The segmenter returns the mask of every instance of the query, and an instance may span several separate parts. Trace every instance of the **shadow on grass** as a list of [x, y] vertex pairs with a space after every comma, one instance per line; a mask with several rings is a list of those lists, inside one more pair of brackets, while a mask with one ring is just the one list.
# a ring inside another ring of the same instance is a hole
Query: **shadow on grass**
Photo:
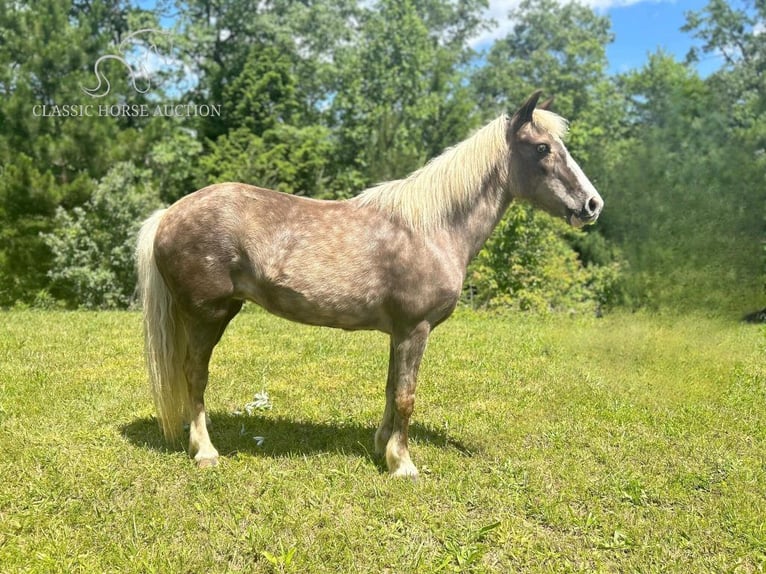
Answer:
[[[350, 423], [328, 423], [296, 420], [258, 415], [238, 415], [223, 413], [212, 413], [209, 429], [213, 443], [222, 455], [229, 456], [244, 452], [255, 456], [282, 457], [320, 453], [333, 452], [363, 456], [373, 461], [383, 470], [383, 461], [374, 454], [373, 438], [377, 427]], [[162, 452], [176, 452], [187, 445], [188, 433], [176, 444], [167, 443], [162, 436], [155, 417], [142, 417], [124, 425], [120, 429], [123, 436], [134, 445]], [[410, 426], [410, 436], [415, 444], [429, 444], [456, 450], [463, 456], [472, 456], [472, 450], [441, 431], [415, 423]], [[255, 440], [256, 436], [265, 438], [261, 445]]]

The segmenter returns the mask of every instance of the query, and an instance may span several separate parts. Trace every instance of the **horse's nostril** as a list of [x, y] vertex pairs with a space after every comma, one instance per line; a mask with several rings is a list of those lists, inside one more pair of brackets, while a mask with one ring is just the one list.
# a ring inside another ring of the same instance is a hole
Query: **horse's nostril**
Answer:
[[601, 209], [602, 203], [597, 196], [592, 196], [586, 204], [586, 210], [589, 215], [593, 215], [598, 213]]

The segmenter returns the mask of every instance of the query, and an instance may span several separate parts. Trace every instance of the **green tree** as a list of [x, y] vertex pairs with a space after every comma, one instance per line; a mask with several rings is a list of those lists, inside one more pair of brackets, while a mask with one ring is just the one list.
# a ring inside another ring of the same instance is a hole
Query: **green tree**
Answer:
[[193, 191], [198, 187], [195, 175], [203, 149], [203, 145], [192, 130], [179, 126], [177, 129], [166, 135], [152, 146], [147, 158], [147, 163], [150, 168], [160, 196], [163, 202], [170, 204], [187, 194]]
[[[744, 161], [740, 166], [745, 193], [745, 202], [748, 213], [761, 214], [760, 227], [755, 222], [757, 215], [750, 220], [749, 230], [760, 229], [760, 234], [750, 232], [750, 246], [755, 239], [763, 245], [761, 264], [762, 282], [766, 291], [766, 187], [763, 180], [764, 154], [766, 147], [766, 43], [763, 38], [766, 27], [766, 2], [759, 0], [734, 3], [712, 0], [701, 11], [688, 13], [685, 29], [704, 42], [702, 47], [693, 49], [687, 58], [694, 63], [704, 54], [710, 57], [723, 57], [723, 66], [707, 80], [715, 90], [726, 95], [725, 107], [730, 111], [730, 123], [733, 129], [732, 140], [738, 142], [743, 151]], [[754, 260], [751, 265], [756, 268]]]
[[[334, 51], [338, 45], [349, 42], [359, 8], [354, 0], [275, 0], [260, 4], [255, 11], [252, 2], [245, 0], [222, 2], [210, 0], [191, 0], [176, 3], [179, 15], [178, 28], [184, 60], [190, 70], [197, 74], [199, 80], [190, 91], [190, 96], [201, 101], [217, 103], [225, 102], [232, 82], [241, 75], [246, 66], [252, 67], [255, 59], [254, 48], [267, 47], [290, 63], [291, 73], [297, 80], [294, 86], [300, 86], [300, 99], [305, 111], [313, 114], [308, 120], [311, 124], [319, 122], [319, 106], [326, 104], [335, 75]], [[240, 127], [233, 122], [237, 115], [227, 114], [220, 118], [204, 118], [193, 125], [203, 138], [214, 141], [220, 136]]]
[[232, 79], [223, 92], [224, 121], [235, 128], [208, 143], [209, 150], [199, 163], [198, 185], [203, 185], [220, 180], [236, 180], [279, 189], [284, 192], [321, 196], [325, 195], [325, 173], [331, 150], [328, 131], [321, 126], [309, 124], [311, 114], [301, 93], [296, 76], [292, 58], [273, 45], [254, 45], [241, 73]]
[[[463, 139], [475, 124], [474, 108], [463, 80], [462, 66], [470, 53], [464, 41], [476, 30], [480, 20], [476, 15], [482, 3], [466, 2], [442, 4], [409, 0], [382, 0], [364, 13], [355, 43], [344, 47], [335, 53], [340, 72], [331, 107], [332, 123], [338, 137], [338, 163], [356, 174], [349, 180], [364, 184], [402, 177], [445, 148]], [[466, 16], [463, 26], [454, 31], [457, 13]]]
[[688, 57], [689, 62], [696, 62], [704, 55], [721, 57], [724, 65], [712, 77], [717, 89], [732, 96], [742, 104], [754, 106], [754, 113], [762, 114], [765, 110], [766, 98], [766, 47], [763, 36], [766, 25], [766, 3], [762, 0], [753, 0], [749, 2], [739, 2], [740, 8], [735, 7], [734, 3], [721, 0], [712, 0], [700, 11], [687, 13], [687, 22], [683, 29], [704, 43], [701, 47], [692, 47]]
[[326, 137], [326, 130], [319, 126], [303, 128], [282, 125], [259, 136], [244, 128], [238, 129], [218, 138], [205, 155], [200, 158], [197, 177], [198, 187], [212, 183], [224, 181], [239, 181], [290, 193], [322, 197], [329, 192], [324, 188], [325, 182], [324, 171], [332, 148]]
[[[51, 230], [56, 206], [70, 208], [86, 202], [94, 188], [93, 181], [103, 176], [114, 162], [122, 158], [140, 155], [146, 139], [138, 135], [140, 126], [129, 118], [102, 118], [95, 114], [73, 116], [61, 111], [62, 104], [95, 103], [83, 90], [94, 82], [93, 67], [98, 58], [110, 51], [129, 27], [132, 15], [141, 11], [120, 0], [42, 0], [0, 3], [0, 159], [0, 293], [0, 305], [8, 305], [17, 300], [31, 300], [48, 282], [46, 274], [51, 257], [39, 234]], [[114, 104], [122, 97], [142, 99], [129, 85], [125, 71], [105, 62], [103, 70], [111, 79], [112, 91], [97, 104]]]
[[652, 55], [643, 69], [624, 76], [621, 80], [622, 87], [630, 96], [633, 125], [630, 138], [619, 143], [618, 159], [602, 183], [612, 207], [604, 216], [603, 227], [607, 236], [621, 246], [630, 264], [629, 290], [635, 303], [659, 307], [682, 309], [700, 308], [728, 312], [746, 310], [756, 304], [762, 278], [760, 266], [762, 232], [763, 186], [764, 160], [738, 138], [731, 103], [727, 95], [716, 90], [716, 83], [704, 80], [691, 68], [662, 53]]
[[24, 154], [16, 154], [13, 162], [3, 166], [0, 170], [0, 305], [9, 305], [20, 299], [31, 301], [47, 282], [46, 272], [50, 263], [50, 254], [39, 237], [40, 232], [49, 230], [51, 226], [50, 218], [60, 200], [53, 175], [48, 171], [41, 171], [32, 158]]
[[[536, 89], [543, 89], [556, 97], [556, 108], [565, 117], [580, 124], [582, 117], [591, 108], [604, 106], [608, 88], [606, 47], [613, 39], [609, 17], [597, 15], [590, 7], [574, 2], [562, 4], [554, 0], [524, 0], [509, 12], [509, 17], [514, 23], [512, 31], [504, 38], [497, 40], [488, 51], [485, 64], [477, 69], [471, 79], [481, 108], [491, 117], [513, 108]], [[602, 124], [605, 118], [599, 117]]]

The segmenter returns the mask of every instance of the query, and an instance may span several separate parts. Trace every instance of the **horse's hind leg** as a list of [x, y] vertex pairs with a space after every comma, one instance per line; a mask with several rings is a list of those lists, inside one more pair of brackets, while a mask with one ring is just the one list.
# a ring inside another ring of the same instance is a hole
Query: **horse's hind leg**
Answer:
[[396, 382], [396, 363], [394, 342], [392, 337], [390, 344], [390, 348], [388, 372], [386, 388], [386, 404], [382, 420], [375, 434], [375, 452], [380, 456], [385, 456], [387, 444], [393, 431], [395, 404]]
[[220, 339], [227, 325], [242, 307], [242, 301], [232, 301], [225, 313], [218, 320], [191, 320], [188, 324], [188, 350], [184, 365], [184, 369], [188, 386], [190, 421], [189, 454], [194, 458], [200, 468], [215, 466], [218, 461], [218, 454], [209, 437], [204, 399], [204, 393], [208, 382], [209, 364], [213, 349]]

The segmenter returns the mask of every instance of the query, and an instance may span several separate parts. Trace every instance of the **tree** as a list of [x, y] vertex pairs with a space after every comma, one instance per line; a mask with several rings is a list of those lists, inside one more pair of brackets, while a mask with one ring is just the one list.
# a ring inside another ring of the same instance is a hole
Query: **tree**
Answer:
[[631, 138], [615, 144], [618, 148], [617, 160], [602, 184], [612, 208], [605, 215], [603, 225], [606, 236], [621, 246], [630, 263], [629, 290], [635, 303], [680, 309], [700, 308], [741, 312], [757, 304], [762, 274], [760, 269], [763, 195], [762, 186], [763, 160], [738, 137], [729, 96], [716, 90], [716, 83], [704, 80], [691, 68], [662, 53], [653, 54], [644, 68], [620, 78], [622, 87], [630, 96]]
[[325, 171], [331, 154], [328, 130], [318, 125], [309, 125], [311, 113], [298, 85], [292, 58], [272, 45], [254, 44], [240, 74], [232, 79], [223, 91], [224, 123], [235, 127], [208, 144], [208, 152], [201, 160], [197, 181], [200, 186], [216, 181], [227, 180], [243, 181], [266, 187], [273, 187], [285, 192], [319, 196], [326, 195]]
[[522, 101], [535, 89], [543, 89], [556, 96], [557, 109], [570, 120], [578, 120], [584, 111], [599, 102], [595, 101], [600, 86], [606, 82], [606, 47], [612, 40], [609, 17], [597, 15], [591, 8], [573, 2], [562, 4], [554, 0], [524, 0], [509, 12], [509, 18], [515, 23], [512, 30], [506, 37], [495, 42], [486, 56], [486, 64], [477, 69], [472, 80], [481, 108], [492, 115], [508, 110]]
[[733, 100], [745, 104], [750, 103], [755, 106], [755, 113], [764, 114], [766, 101], [766, 47], [763, 36], [766, 25], [766, 4], [762, 0], [740, 3], [742, 9], [737, 9], [730, 3], [723, 0], [711, 0], [701, 11], [687, 13], [687, 22], [683, 29], [704, 42], [702, 47], [693, 47], [688, 56], [688, 61], [695, 62], [699, 60], [702, 54], [719, 55], [723, 60], [723, 67], [715, 73], [713, 81], [718, 83], [717, 88], [733, 96]]
[[170, 204], [199, 187], [195, 178], [203, 148], [192, 129], [180, 127], [153, 145], [147, 157], [147, 163], [151, 170], [160, 197], [163, 202]]
[[[739, 166], [739, 181], [733, 183], [740, 191], [744, 191], [746, 211], [754, 216], [749, 218], [749, 247], [758, 243], [766, 246], [766, 190], [763, 185], [764, 153], [766, 146], [766, 43], [763, 38], [766, 27], [766, 3], [762, 0], [753, 0], [738, 3], [739, 7], [721, 0], [711, 0], [701, 11], [688, 13], [685, 29], [703, 42], [702, 47], [692, 49], [687, 59], [692, 62], [698, 61], [701, 54], [715, 55], [723, 58], [723, 66], [707, 80], [715, 90], [724, 95], [733, 137], [729, 141], [736, 141], [744, 159]], [[746, 251], [753, 257], [750, 261], [751, 268], [761, 268], [761, 282], [766, 288], [766, 252], [762, 250], [759, 266], [753, 248]]]
[[[138, 155], [145, 140], [137, 135], [140, 126], [126, 118], [115, 119], [62, 111], [63, 104], [93, 103], [82, 89], [93, 81], [93, 66], [99, 57], [108, 53], [114, 41], [120, 38], [136, 10], [122, 0], [42, 0], [38, 2], [20, 1], [0, 4], [0, 174], [0, 305], [7, 305], [19, 300], [31, 300], [47, 283], [46, 273], [52, 257], [40, 237], [40, 233], [50, 231], [57, 206], [71, 208], [87, 201], [94, 188], [93, 181], [103, 176], [114, 162], [122, 158]], [[112, 78], [112, 92], [98, 104], [113, 104], [130, 93], [124, 71], [117, 73], [105, 64], [105, 69]]]
[[[332, 127], [337, 128], [339, 164], [357, 173], [349, 179], [365, 184], [402, 177], [445, 148], [460, 141], [475, 124], [474, 107], [462, 82], [461, 66], [467, 59], [468, 50], [463, 41], [476, 30], [479, 20], [476, 15], [481, 3], [465, 2], [442, 4], [409, 0], [381, 0], [363, 14], [356, 42], [336, 51], [336, 59], [340, 72], [331, 105]], [[464, 14], [469, 25], [458, 26], [457, 14]], [[429, 21], [442, 28], [428, 28]]]
[[223, 181], [239, 181], [290, 193], [321, 197], [327, 194], [324, 172], [330, 153], [330, 146], [325, 129], [319, 127], [297, 128], [293, 126], [282, 125], [259, 136], [243, 127], [219, 138], [200, 159], [197, 180], [197, 187]]
[[[210, 0], [177, 1], [180, 16], [177, 27], [184, 60], [199, 80], [189, 95], [195, 99], [207, 102], [223, 102], [234, 78], [239, 77], [249, 62], [252, 67], [254, 47], [268, 47], [290, 62], [291, 72], [300, 87], [301, 104], [307, 112], [311, 112], [310, 123], [318, 123], [320, 113], [319, 107], [326, 104], [335, 76], [334, 52], [339, 45], [349, 42], [355, 28], [354, 23], [359, 9], [355, 0], [276, 0], [259, 4], [256, 10], [248, 0], [234, 0], [222, 3]], [[202, 138], [214, 141], [220, 136], [240, 127], [232, 122], [234, 116], [228, 115], [221, 118], [204, 118], [194, 124]]]

